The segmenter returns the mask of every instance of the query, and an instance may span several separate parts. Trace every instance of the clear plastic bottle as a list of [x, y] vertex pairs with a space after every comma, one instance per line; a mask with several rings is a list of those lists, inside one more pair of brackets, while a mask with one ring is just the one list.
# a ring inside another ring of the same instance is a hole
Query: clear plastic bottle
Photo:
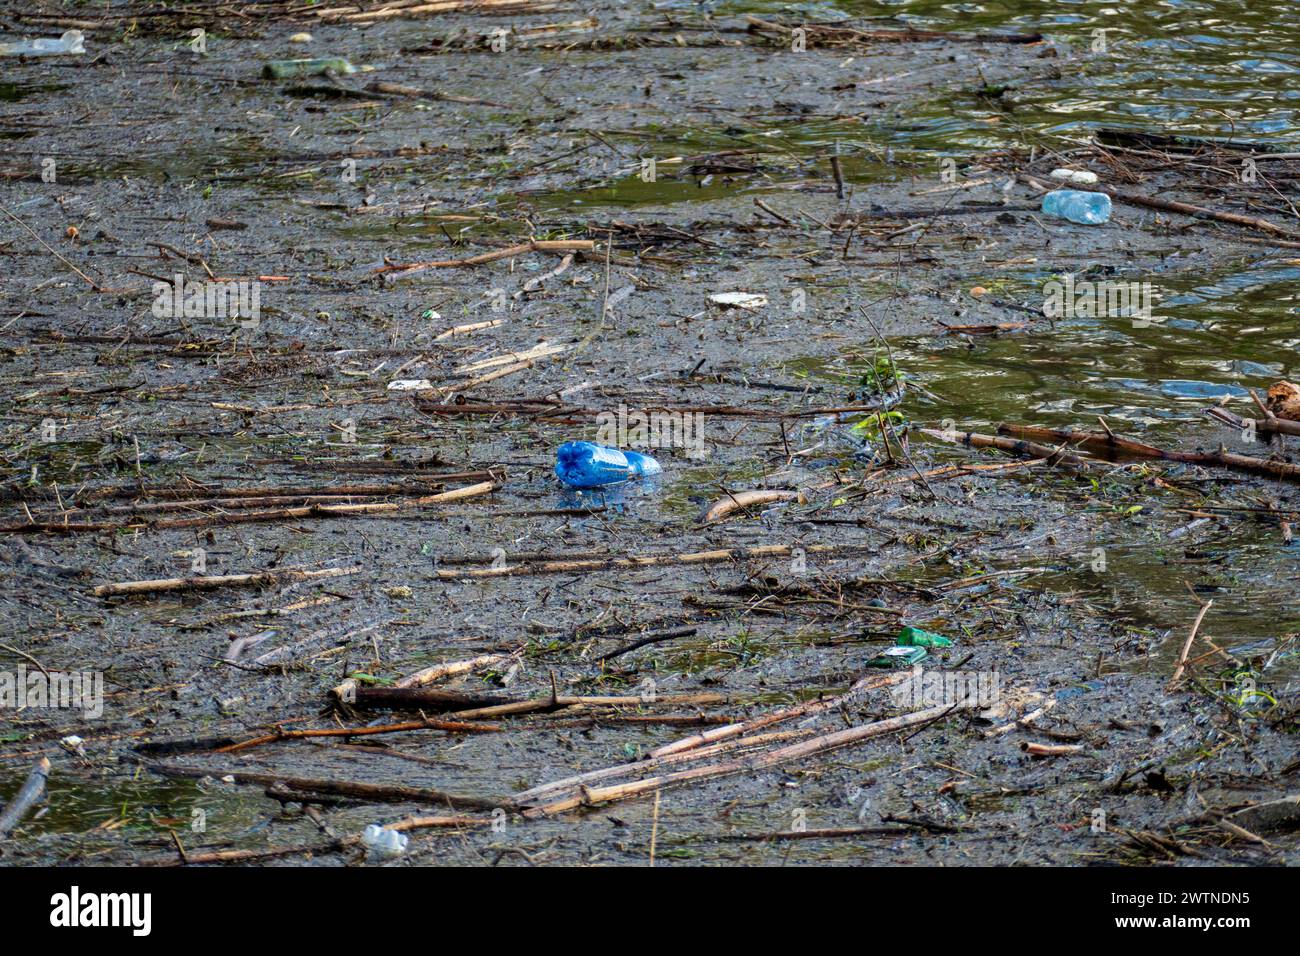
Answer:
[[73, 54], [85, 54], [84, 35], [80, 30], [67, 30], [59, 39], [41, 38], [11, 42], [0, 42], [0, 56], [31, 56]]
[[557, 477], [567, 485], [578, 488], [593, 488], [625, 481], [632, 478], [652, 476], [662, 473], [662, 467], [654, 458], [636, 452], [626, 451], [585, 441], [564, 443], [558, 450], [555, 471]]
[[1050, 191], [1043, 197], [1041, 209], [1044, 213], [1066, 219], [1074, 223], [1091, 225], [1102, 224], [1109, 220], [1112, 207], [1110, 197], [1104, 193], [1067, 189]]

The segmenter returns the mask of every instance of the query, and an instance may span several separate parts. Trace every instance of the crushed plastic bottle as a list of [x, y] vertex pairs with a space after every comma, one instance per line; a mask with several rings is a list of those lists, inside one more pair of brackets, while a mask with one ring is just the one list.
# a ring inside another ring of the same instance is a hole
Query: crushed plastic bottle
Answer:
[[661, 465], [651, 456], [583, 441], [566, 442], [557, 450], [555, 472], [558, 478], [569, 486], [579, 488], [593, 488], [625, 481], [634, 478], [653, 476], [662, 473]]
[[912, 626], [907, 626], [902, 628], [897, 639], [898, 646], [936, 648], [953, 646], [953, 641], [947, 637]]
[[351, 74], [359, 71], [345, 58], [339, 57], [276, 60], [265, 63], [262, 72], [264, 77], [276, 79], [329, 74]]
[[84, 34], [79, 30], [67, 30], [59, 39], [41, 38], [11, 42], [0, 42], [0, 56], [30, 56], [53, 55], [84, 54]]
[[362, 841], [369, 852], [379, 857], [394, 858], [402, 856], [406, 851], [410, 839], [404, 834], [388, 828], [372, 824], [365, 828], [362, 835]]
[[1098, 225], [1108, 221], [1111, 214], [1111, 201], [1109, 196], [1103, 193], [1066, 189], [1050, 191], [1043, 197], [1041, 209], [1044, 213], [1066, 219], [1077, 224]]

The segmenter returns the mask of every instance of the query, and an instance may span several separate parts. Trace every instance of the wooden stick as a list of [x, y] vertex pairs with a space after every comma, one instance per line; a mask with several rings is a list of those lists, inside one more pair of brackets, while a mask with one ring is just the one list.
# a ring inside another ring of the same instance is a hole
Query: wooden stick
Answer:
[[218, 486], [195, 482], [161, 485], [119, 484], [84, 490], [72, 499], [80, 507], [89, 507], [90, 502], [112, 498], [151, 499], [234, 498], [273, 496], [314, 495], [374, 496], [391, 495], [416, 495], [445, 487], [451, 481], [484, 481], [500, 475], [501, 469], [451, 472], [414, 472], [402, 476], [405, 480], [400, 483], [296, 486], [286, 485], [258, 485]]
[[242, 498], [204, 498], [168, 500], [127, 505], [110, 505], [100, 509], [102, 513], [112, 515], [123, 515], [135, 517], [164, 512], [193, 512], [205, 508], [229, 509], [234, 508], [268, 508], [274, 506], [321, 504], [355, 503], [358, 498], [376, 498], [381, 496], [343, 495], [297, 495], [293, 496], [273, 496]]
[[438, 341], [489, 328], [497, 327], [504, 323], [504, 319], [491, 320], [457, 326], [445, 330], [434, 337], [433, 341]]
[[41, 756], [23, 785], [0, 813], [0, 839], [4, 838], [20, 821], [45, 792], [47, 780], [51, 769], [51, 764], [48, 758]]
[[1072, 454], [1064, 453], [1059, 447], [1055, 448], [1025, 440], [1018, 440], [980, 434], [972, 432], [958, 433], [923, 428], [919, 430], [922, 434], [945, 441], [952, 441], [972, 447], [989, 447], [1032, 458], [1045, 460], [1051, 464], [1060, 463], [1072, 469], [1085, 470], [1090, 466], [1086, 460]]
[[430, 729], [461, 733], [499, 732], [505, 728], [490, 724], [426, 719], [389, 725], [361, 727], [338, 727], [315, 729], [285, 730], [279, 727], [275, 733], [254, 738], [218, 748], [215, 753], [234, 753], [271, 743], [287, 740], [329, 737], [349, 737], [404, 732], [423, 729]]
[[470, 389], [533, 367], [537, 364], [537, 359], [530, 359], [499, 368], [493, 371], [474, 378], [444, 386], [438, 389], [438, 393], [445, 394]]
[[193, 518], [155, 519], [122, 525], [99, 523], [68, 523], [31, 521], [21, 524], [0, 526], [0, 533], [69, 533], [133, 529], [152, 530], [202, 527], [207, 525], [264, 522], [309, 518], [347, 517], [394, 513], [488, 494], [496, 488], [495, 482], [487, 481], [477, 484], [396, 502], [377, 502], [350, 504], [313, 504], [262, 511], [222, 512]]
[[523, 352], [512, 352], [492, 357], [454, 368], [452, 373], [459, 376], [467, 376], [486, 369], [508, 364], [524, 362], [528, 360], [547, 356], [565, 351], [567, 346], [541, 342], [536, 346]]
[[492, 825], [493, 819], [489, 817], [444, 816], [410, 816], [390, 824], [386, 824], [383, 828], [403, 832], [417, 829], [486, 826]]
[[310, 855], [340, 851], [360, 844], [360, 836], [351, 835], [322, 843], [294, 846], [273, 847], [265, 849], [224, 850], [201, 852], [185, 852], [181, 855], [154, 856], [141, 859], [133, 865], [144, 867], [172, 867], [192, 865], [208, 865], [228, 863], [249, 863], [281, 858], [293, 855], [306, 854]]
[[[188, 865], [254, 862], [301, 854], [318, 854], [336, 852], [359, 845], [362, 839], [356, 835], [348, 835], [325, 843], [291, 847], [276, 847], [263, 850], [227, 850], [203, 852], [184, 852], [179, 856], [152, 857], [141, 860], [137, 865], [152, 867], [166, 867]], [[442, 828], [457, 828], [489, 826], [495, 821], [490, 817], [450, 816], [410, 816], [387, 825], [383, 828], [403, 832], [419, 829]]]
[[470, 105], [481, 105], [504, 109], [510, 109], [508, 105], [478, 98], [448, 94], [438, 90], [427, 90], [384, 81], [374, 81], [367, 87], [368, 91], [390, 96], [460, 103]]
[[[1261, 218], [1216, 210], [1183, 202], [1121, 191], [1099, 185], [1092, 187], [1092, 191], [1104, 192], [1113, 200], [1135, 206], [1177, 213], [1199, 219], [1212, 219], [1221, 222], [1253, 228], [1292, 240], [1300, 239], [1300, 233], [1296, 233]], [[1060, 189], [1060, 183], [1050, 183], [1028, 174], [1020, 174], [1018, 178], [1041, 189]]]
[[464, 10], [475, 13], [528, 13], [549, 12], [557, 7], [558, 3], [535, 0], [437, 0], [439, 1], [414, 5], [398, 3], [360, 12], [351, 12], [338, 16], [341, 10], [356, 10], [355, 6], [319, 11], [314, 14], [327, 23], [337, 19], [347, 22], [371, 22], [385, 19], [410, 17], [425, 14], [455, 12]]
[[384, 709], [416, 709], [429, 713], [444, 713], [450, 711], [518, 703], [518, 699], [495, 694], [472, 693], [425, 688], [373, 687], [360, 686], [356, 690], [353, 706], [359, 709], [377, 708]]
[[[410, 688], [419, 687], [443, 678], [461, 675], [513, 659], [513, 655], [503, 654], [490, 654], [464, 660], [434, 665], [400, 679], [392, 686], [399, 688]], [[355, 697], [360, 682], [353, 678], [349, 678], [333, 688], [330, 693], [339, 701], [350, 704]]]
[[810, 717], [838, 707], [867, 690], [899, 683], [911, 676], [907, 671], [889, 675], [871, 675], [860, 678], [843, 694], [824, 699], [809, 701], [762, 716], [701, 732], [652, 750], [644, 760], [588, 772], [539, 786], [515, 795], [515, 801], [522, 803], [533, 802], [540, 796], [571, 789], [597, 779], [640, 772], [670, 761], [699, 758], [721, 752], [719, 746], [722, 741], [732, 741], [728, 746], [744, 746], [746, 741], [758, 742], [774, 735], [750, 735], [769, 726], [801, 717]]
[[652, 704], [673, 705], [704, 705], [728, 702], [725, 695], [705, 693], [690, 695], [658, 695], [653, 698], [628, 696], [589, 697], [552, 695], [514, 703], [484, 707], [473, 710], [451, 712], [450, 716], [464, 720], [510, 715], [569, 707], [639, 707]]
[[466, 660], [435, 665], [397, 680], [395, 686], [399, 688], [419, 687], [443, 678], [467, 673], [515, 658], [514, 654], [489, 654]]
[[728, 494], [711, 505], [701, 518], [701, 524], [709, 524], [720, 520], [734, 511], [752, 506], [782, 501], [796, 501], [801, 504], [808, 502], [806, 497], [801, 491], [777, 490], [750, 490]]
[[535, 802], [539, 797], [574, 790], [595, 780], [641, 773], [662, 766], [697, 761], [736, 750], [757, 747], [776, 742], [811, 736], [812, 730], [789, 730], [757, 734], [724, 740], [711, 745], [681, 752], [598, 769], [530, 789], [515, 795], [514, 799], [521, 803]]
[[719, 763], [603, 788], [582, 787], [579, 795], [524, 810], [524, 817], [532, 819], [545, 817], [579, 808], [628, 799], [677, 785], [739, 773], [764, 770], [783, 763], [816, 755], [858, 743], [872, 738], [922, 725], [941, 718], [956, 709], [958, 705], [941, 705], [892, 718], [850, 728], [762, 753], [750, 758]]
[[1112, 189], [1103, 189], [1112, 199], [1132, 205], [1177, 213], [1200, 219], [1211, 219], [1231, 224], [1245, 226], [1270, 233], [1291, 240], [1300, 240], [1300, 234], [1292, 231], [1261, 218], [1216, 210], [1184, 202], [1124, 192]]
[[186, 590], [207, 590], [230, 586], [268, 586], [291, 582], [338, 577], [357, 573], [363, 569], [358, 566], [350, 568], [331, 568], [309, 571], [290, 569], [249, 574], [144, 580], [112, 583], [96, 586], [92, 593], [96, 596], [137, 595]]
[[1028, 438], [1056, 440], [1100, 454], [1167, 460], [1264, 474], [1281, 479], [1300, 480], [1300, 465], [1232, 453], [1223, 448], [1213, 453], [1173, 451], [1118, 437], [1108, 432], [1080, 432], [1014, 424], [1004, 423], [998, 426], [998, 432]]
[[720, 740], [747, 734], [766, 727], [798, 717], [809, 717], [842, 705], [865, 691], [892, 685], [909, 678], [910, 674], [905, 671], [890, 675], [870, 675], [860, 678], [844, 694], [826, 699], [811, 701], [735, 724], [701, 733], [652, 750], [648, 756], [652, 758], [687, 751]]
[[[809, 40], [822, 39], [848, 41], [921, 42], [940, 40], [951, 42], [1001, 42], [1017, 44], [1037, 43], [1043, 40], [1042, 34], [994, 33], [961, 33], [910, 29], [904, 30], [869, 30], [818, 24], [803, 24]], [[750, 32], [757, 33], [764, 31], [790, 34], [794, 28], [778, 22], [765, 20], [752, 15], [746, 15]]]
[[681, 637], [693, 636], [698, 633], [698, 628], [692, 627], [685, 627], [647, 634], [633, 641], [596, 657], [594, 661], [603, 663], [651, 644], [655, 644]]
[[1170, 454], [1150, 445], [1119, 437], [1109, 431], [1097, 432], [1050, 428], [1009, 423], [1002, 423], [998, 425], [998, 433], [1022, 439], [1055, 441], [1095, 454], [1151, 458], [1165, 458]]
[[1032, 742], [1022, 742], [1019, 749], [1033, 756], [1049, 757], [1062, 756], [1080, 753], [1085, 749], [1083, 745], [1073, 744], [1067, 744], [1051, 745]]
[[1194, 642], [1196, 635], [1207, 612], [1213, 604], [1213, 600], [1207, 600], [1202, 604], [1180, 654], [1175, 671], [1166, 688], [1172, 689], [1177, 685], [1186, 666], [1187, 659]]
[[163, 776], [189, 778], [214, 777], [232, 777], [237, 784], [267, 786], [280, 782], [293, 791], [341, 796], [372, 802], [423, 803], [473, 809], [493, 809], [507, 805], [501, 800], [455, 795], [436, 790], [403, 786], [292, 777], [280, 774], [245, 771], [233, 771], [141, 761], [142, 765], [148, 770]]
[[[797, 546], [785, 545], [766, 545], [749, 548], [740, 548], [672, 555], [664, 554], [539, 562], [532, 564], [527, 563], [499, 568], [488, 568], [461, 570], [451, 569], [438, 569], [437, 574], [440, 579], [451, 579], [562, 573], [610, 568], [632, 568], [668, 565], [714, 563], [724, 561], [789, 556]], [[847, 546], [809, 545], [802, 549], [809, 554], [874, 550], [877, 545], [853, 545]]]
[[53, 248], [21, 219], [4, 207], [0, 207], [0, 211], [16, 222], [34, 238], [52, 255], [59, 260], [90, 285], [95, 291], [100, 292], [106, 291], [102, 286]]
[[346, 515], [390, 513], [431, 504], [461, 500], [486, 494], [496, 488], [495, 482], [488, 481], [406, 501], [372, 504], [312, 506], [311, 513], [326, 515]]
[[1300, 421], [1296, 421], [1274, 417], [1260, 419], [1244, 418], [1236, 415], [1219, 406], [1205, 410], [1208, 415], [1244, 432], [1249, 427], [1260, 433], [1267, 433], [1271, 432], [1295, 436], [1300, 436]]

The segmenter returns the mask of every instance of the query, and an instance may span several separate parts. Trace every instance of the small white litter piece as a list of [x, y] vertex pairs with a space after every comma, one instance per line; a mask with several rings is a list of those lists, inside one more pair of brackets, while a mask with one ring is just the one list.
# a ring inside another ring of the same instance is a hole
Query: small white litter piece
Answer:
[[409, 391], [430, 390], [434, 388], [433, 384], [427, 379], [399, 379], [388, 382], [387, 390], [398, 391]]
[[709, 302], [728, 308], [736, 308], [748, 310], [756, 310], [769, 304], [766, 296], [759, 294], [743, 292], [722, 292], [710, 295]]
[[1098, 177], [1095, 173], [1085, 170], [1076, 170], [1065, 168], [1056, 168], [1049, 175], [1055, 179], [1068, 181], [1077, 184], [1096, 184], [1098, 181]]
[[363, 842], [369, 852], [374, 855], [381, 858], [396, 858], [405, 854], [409, 839], [405, 834], [387, 828], [372, 824], [365, 828], [362, 835]]

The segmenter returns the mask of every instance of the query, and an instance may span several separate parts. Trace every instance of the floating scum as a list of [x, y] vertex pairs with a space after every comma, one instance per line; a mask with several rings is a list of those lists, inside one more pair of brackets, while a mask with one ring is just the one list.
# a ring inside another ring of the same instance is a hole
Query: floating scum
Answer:
[[[1106, 14], [1150, 43], [1102, 55], [1074, 42], [1093, 25], [989, 13], [980, 29], [936, 6], [914, 30], [858, 18], [826, 23], [597, 4], [580, 19], [555, 3], [141, 5], [118, 1], [78, 13], [99, 71], [82, 55], [6, 59], [7, 153], [0, 167], [0, 256], [21, 302], [0, 325], [6, 421], [0, 456], [0, 548], [6, 561], [0, 672], [101, 674], [104, 717], [5, 708], [0, 761], [6, 855], [168, 866], [416, 860], [562, 862], [887, 860], [901, 863], [1292, 862], [1296, 643], [1276, 597], [1290, 561], [1293, 407], [1289, 261], [1300, 243], [1284, 188], [1298, 167], [1245, 69], [1206, 99], [1235, 104], [1231, 136], [1213, 111], [1169, 114], [1163, 88], [1132, 91], [1126, 62], [1216, 76], [1197, 41], [1165, 54], [1166, 10]], [[64, 28], [58, 11], [21, 11], [18, 33], [52, 40]], [[75, 99], [94, 122], [41, 124]], [[1153, 117], [1138, 130], [1105, 131], [1118, 115]], [[1168, 382], [1196, 380], [1203, 398], [1173, 398]], [[1260, 45], [1275, 29], [1245, 12]], [[219, 28], [233, 15], [259, 36]], [[182, 41], [206, 29], [206, 54]], [[162, 64], [130, 54], [146, 41]]]

